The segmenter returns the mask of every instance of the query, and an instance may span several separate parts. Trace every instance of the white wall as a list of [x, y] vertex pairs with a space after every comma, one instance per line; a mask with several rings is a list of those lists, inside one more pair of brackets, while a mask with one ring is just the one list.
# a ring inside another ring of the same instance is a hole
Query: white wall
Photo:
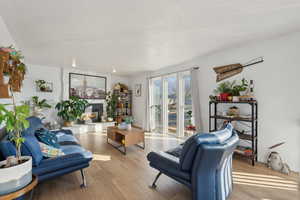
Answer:
[[9, 32], [5, 23], [4, 22], [3, 18], [0, 15], [0, 47], [4, 46], [5, 47], [12, 45], [15, 47], [16, 47], [16, 43], [15, 42], [11, 36]]
[[[38, 65], [27, 64], [27, 72], [24, 79], [22, 89], [21, 87], [21, 92], [15, 92], [15, 98], [17, 102], [19, 102], [29, 100], [33, 96], [37, 96], [41, 98], [42, 99], [47, 99], [49, 104], [50, 103], [53, 107], [61, 98], [61, 68], [55, 67], [38, 66]], [[54, 83], [53, 84], [53, 92], [50, 93], [46, 92], [38, 92], [36, 88], [35, 81], [40, 79], [45, 80], [45, 81]], [[51, 110], [45, 110], [45, 115], [47, 120], [57, 119], [56, 118], [56, 113], [54, 109], [49, 109]], [[10, 103], [13, 101], [10, 99], [0, 99], [0, 103]]]
[[130, 79], [130, 86], [133, 91], [134, 89], [136, 84], [141, 84], [142, 86], [141, 92], [141, 96], [138, 97], [134, 95], [134, 91], [133, 93], [133, 97], [132, 104], [133, 105], [132, 109], [134, 120], [134, 124], [137, 126], [141, 127], [145, 127], [146, 124], [145, 119], [146, 115], [145, 111], [146, 107], [146, 89], [147, 81], [146, 83], [147, 73], [142, 73], [129, 78]]
[[114, 85], [118, 83], [122, 83], [128, 86], [129, 88], [130, 89], [131, 89], [129, 81], [129, 77], [124, 76], [112, 75], [111, 76], [111, 87], [112, 89]]
[[[300, 81], [299, 77], [300, 71], [299, 63], [300, 41], [300, 33], [295, 33], [274, 39], [250, 44], [209, 55], [196, 58], [178, 65], [167, 67], [152, 74], [157, 74], [179, 70], [185, 68], [190, 68], [196, 66], [200, 66], [200, 99], [203, 122], [204, 122], [204, 130], [208, 132], [208, 97], [217, 85], [215, 80], [216, 76], [212, 68], [215, 66], [230, 64], [239, 62], [243, 63], [260, 56], [264, 56], [265, 62], [258, 65], [247, 68], [242, 74], [234, 77], [228, 80], [245, 78], [254, 80], [255, 84], [255, 92], [259, 105], [259, 127], [258, 147], [259, 161], [266, 161], [266, 156], [268, 153], [268, 147], [285, 140], [286, 144], [274, 150], [280, 152], [285, 161], [289, 164], [292, 170], [300, 171], [300, 111], [299, 105], [300, 93]], [[145, 100], [137, 100], [133, 105], [133, 110], [142, 110], [145, 106]], [[140, 122], [145, 120], [144, 116], [138, 112], [134, 112], [135, 119]], [[139, 82], [143, 83], [144, 76], [132, 78], [132, 83]]]

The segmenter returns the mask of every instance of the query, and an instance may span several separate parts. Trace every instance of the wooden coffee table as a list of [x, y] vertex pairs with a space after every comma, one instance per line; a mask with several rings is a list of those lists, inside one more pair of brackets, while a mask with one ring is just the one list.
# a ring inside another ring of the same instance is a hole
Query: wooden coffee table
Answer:
[[[113, 126], [107, 128], [107, 143], [111, 145], [125, 155], [126, 155], [126, 147], [135, 145], [143, 149], [145, 149], [145, 137], [144, 130], [138, 128], [132, 127], [132, 129], [130, 130], [126, 130], [118, 129], [117, 127]], [[109, 142], [109, 140], [111, 140], [119, 144], [120, 145], [115, 145]], [[142, 146], [140, 145], [142, 142]]]

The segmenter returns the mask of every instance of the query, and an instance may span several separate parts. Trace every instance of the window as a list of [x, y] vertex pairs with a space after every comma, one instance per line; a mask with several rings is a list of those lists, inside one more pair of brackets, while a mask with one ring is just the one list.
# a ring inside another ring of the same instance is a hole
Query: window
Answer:
[[151, 131], [158, 133], [168, 134], [181, 137], [187, 136], [193, 133], [194, 128], [193, 111], [191, 89], [191, 76], [189, 71], [184, 72], [180, 72], [157, 77], [150, 79], [149, 89], [150, 93], [150, 121]]

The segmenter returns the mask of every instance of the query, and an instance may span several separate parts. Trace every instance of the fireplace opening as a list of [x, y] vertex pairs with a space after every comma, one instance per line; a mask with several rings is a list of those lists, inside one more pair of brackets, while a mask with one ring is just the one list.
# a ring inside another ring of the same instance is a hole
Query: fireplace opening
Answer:
[[91, 117], [92, 122], [101, 122], [101, 118], [103, 114], [103, 104], [101, 103], [93, 103], [88, 105], [85, 111], [85, 113], [90, 114], [90, 119]]

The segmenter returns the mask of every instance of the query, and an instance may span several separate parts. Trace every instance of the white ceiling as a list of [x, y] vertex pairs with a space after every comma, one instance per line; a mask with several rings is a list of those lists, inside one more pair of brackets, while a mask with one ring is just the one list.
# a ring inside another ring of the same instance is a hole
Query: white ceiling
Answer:
[[100, 72], [111, 72], [114, 66], [120, 75], [126, 75], [142, 71], [149, 71], [186, 61], [195, 57], [250, 41], [272, 37], [286, 33], [300, 30], [300, 0], [205, 0], [126, 0], [7, 0], [0, 3], [0, 14], [3, 18], [12, 36], [24, 54], [28, 63], [51, 66], [70, 67], [72, 63], [72, 59], [75, 58], [79, 67], [96, 70]]

